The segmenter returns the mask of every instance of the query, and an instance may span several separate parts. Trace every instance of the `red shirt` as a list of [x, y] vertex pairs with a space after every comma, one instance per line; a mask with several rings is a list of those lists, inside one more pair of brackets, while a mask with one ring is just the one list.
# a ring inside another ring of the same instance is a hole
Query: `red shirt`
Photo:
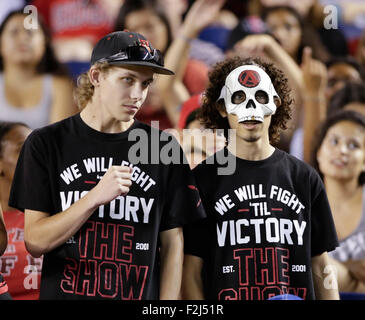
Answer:
[[24, 244], [24, 213], [16, 210], [4, 212], [4, 218], [8, 236], [8, 245], [4, 255], [0, 257], [0, 272], [2, 275], [8, 286], [9, 292], [13, 299], [18, 300], [35, 300], [39, 298], [40, 280], [43, 257], [39, 258], [34, 258], [28, 253]]
[[87, 1], [83, 0], [35, 0], [31, 3], [36, 6], [38, 13], [42, 16], [52, 35], [53, 40], [54, 39], [65, 37], [90, 37], [94, 43], [100, 38], [113, 31], [113, 20], [105, 14], [103, 9], [100, 5], [98, 0], [91, 0]]

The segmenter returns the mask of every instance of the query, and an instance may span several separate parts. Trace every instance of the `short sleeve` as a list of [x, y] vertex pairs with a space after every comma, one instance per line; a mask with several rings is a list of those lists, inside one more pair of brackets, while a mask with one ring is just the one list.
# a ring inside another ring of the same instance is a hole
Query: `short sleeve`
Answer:
[[311, 210], [311, 255], [314, 256], [318, 255], [326, 251], [328, 252], [333, 250], [339, 245], [336, 231], [330, 207], [323, 182], [322, 181], [317, 173], [313, 171], [311, 176], [312, 182], [312, 196], [313, 194]]
[[[213, 220], [208, 217], [208, 212], [205, 210], [207, 217], [194, 222], [187, 225], [184, 229], [184, 253], [190, 255], [196, 256], [206, 260], [208, 259], [209, 253], [212, 248], [212, 244], [215, 240], [214, 231], [212, 234], [212, 230], [215, 230], [215, 224]], [[203, 207], [204, 209], [204, 204], [207, 203], [206, 199], [206, 195], [203, 188], [200, 184], [201, 181], [207, 179], [214, 185], [215, 185], [213, 178], [213, 176], [210, 176], [211, 172], [210, 170], [208, 174], [203, 169], [208, 167], [201, 164], [192, 170], [195, 179], [198, 187]]]
[[160, 227], [160, 231], [164, 231], [172, 228], [181, 227], [186, 224], [205, 217], [205, 212], [202, 206], [198, 188], [197, 188], [196, 183], [191, 170], [180, 146], [176, 146], [180, 151], [181, 156], [179, 164], [169, 164], [169, 173], [161, 222]]
[[188, 255], [192, 255], [205, 259], [209, 250], [209, 225], [208, 218], [204, 218], [206, 219], [201, 219], [185, 226], [183, 230], [184, 234], [184, 253]]
[[15, 171], [9, 199], [9, 205], [22, 211], [26, 209], [35, 210], [49, 213], [53, 213], [54, 210], [52, 202], [52, 198], [50, 184], [50, 175], [47, 167], [49, 162], [45, 146], [38, 134], [38, 130], [34, 130], [25, 142], [20, 153]]

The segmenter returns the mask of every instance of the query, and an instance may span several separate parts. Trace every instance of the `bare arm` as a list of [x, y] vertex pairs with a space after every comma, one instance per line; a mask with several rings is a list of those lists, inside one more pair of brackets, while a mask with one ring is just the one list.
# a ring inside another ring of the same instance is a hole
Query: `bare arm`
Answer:
[[349, 260], [343, 263], [348, 268], [349, 272], [353, 275], [354, 278], [364, 283], [365, 285], [365, 259], [360, 259], [362, 260]]
[[327, 252], [322, 253], [322, 254], [312, 257], [312, 270], [313, 282], [316, 298], [318, 300], [339, 300], [339, 294], [337, 281], [336, 277], [335, 270], [331, 264]]
[[345, 262], [346, 263], [342, 263], [336, 260], [329, 256], [330, 264], [334, 266], [336, 270], [337, 278], [340, 293], [341, 292], [352, 292], [365, 293], [365, 282], [362, 282], [361, 280], [356, 277], [349, 267], [349, 263]]
[[128, 193], [131, 183], [130, 176], [131, 178], [130, 168], [121, 166], [112, 166], [105, 174], [98, 184], [83, 197], [72, 205], [66, 210], [51, 216], [47, 213], [33, 210], [25, 210], [25, 216], [24, 239], [27, 250], [35, 257], [39, 257], [43, 254], [52, 250], [64, 243], [75, 234], [97, 208], [101, 205], [111, 201], [120, 195]]
[[276, 62], [285, 73], [289, 79], [291, 87], [296, 91], [295, 94], [300, 93], [303, 86], [303, 82], [301, 70], [297, 63], [291, 57], [279, 44], [271, 35], [251, 35], [247, 36], [243, 39], [236, 43], [234, 47], [234, 53], [245, 56], [254, 56], [263, 54], [274, 62]]
[[192, 6], [179, 30], [178, 35], [174, 40], [168, 49], [165, 56], [165, 63], [166, 67], [175, 72], [175, 76], [169, 77], [160, 76], [157, 81], [159, 89], [166, 112], [170, 120], [175, 125], [177, 124], [179, 116], [177, 109], [179, 105], [180, 105], [190, 97], [189, 93], [182, 82], [183, 77], [188, 59], [190, 47], [189, 40], [196, 38], [200, 31], [214, 20], [218, 14], [225, 0], [197, 0]]
[[78, 112], [76, 105], [73, 100], [73, 87], [72, 80], [64, 77], [53, 77], [53, 86], [52, 105], [50, 119], [50, 124], [64, 119], [69, 117], [73, 115]]
[[2, 209], [0, 205], [0, 256], [3, 254], [6, 249], [7, 245], [7, 232], [5, 226]]
[[303, 53], [303, 62], [302, 67], [304, 91], [303, 98], [304, 121], [303, 124], [303, 148], [304, 161], [310, 164], [313, 143], [313, 139], [316, 133], [316, 130], [320, 123], [325, 119], [327, 106], [325, 96], [325, 90], [327, 83], [327, 73], [326, 66], [321, 62], [312, 58], [312, 50], [307, 47]]
[[200, 257], [189, 255], [185, 255], [184, 258], [183, 274], [182, 287], [182, 298], [186, 300], [204, 300], [204, 296], [203, 285], [201, 274], [203, 265], [203, 261]]
[[160, 283], [160, 300], [175, 300], [179, 298], [179, 296], [181, 285], [182, 270], [183, 258], [183, 235], [182, 228], [174, 228], [160, 233], [161, 246], [160, 251], [161, 258]]

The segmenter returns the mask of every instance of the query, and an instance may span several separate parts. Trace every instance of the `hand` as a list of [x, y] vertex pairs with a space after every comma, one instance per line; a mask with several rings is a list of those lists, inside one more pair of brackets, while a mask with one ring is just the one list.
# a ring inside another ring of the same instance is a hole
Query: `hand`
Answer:
[[260, 34], [255, 35], [249, 35], [245, 37], [241, 40], [236, 43], [234, 47], [234, 51], [239, 55], [244, 56], [271, 56], [271, 52], [277, 44], [275, 40], [270, 35]]
[[158, 0], [157, 3], [159, 7], [163, 8], [163, 10], [165, 14], [169, 19], [169, 20], [174, 19], [180, 19], [180, 17], [184, 14], [187, 9], [188, 5], [188, 1], [184, 0]]
[[365, 283], [365, 259], [361, 260], [352, 260], [345, 262], [345, 264], [348, 268], [352, 275], [358, 280]]
[[223, 5], [226, 0], [196, 0], [193, 4], [189, 10], [184, 20], [181, 31], [183, 36], [190, 38], [195, 38], [199, 33], [203, 29], [214, 21]]
[[131, 178], [132, 168], [125, 166], [111, 166], [107, 171], [99, 182], [90, 192], [94, 193], [93, 194], [94, 200], [98, 206], [105, 204], [113, 200], [117, 197], [121, 195], [126, 195], [129, 191], [129, 189], [132, 184]]
[[305, 92], [307, 94], [310, 96], [324, 96], [327, 83], [327, 70], [325, 65], [320, 61], [312, 58], [312, 49], [309, 47], [305, 47], [303, 51], [302, 63], [301, 67]]

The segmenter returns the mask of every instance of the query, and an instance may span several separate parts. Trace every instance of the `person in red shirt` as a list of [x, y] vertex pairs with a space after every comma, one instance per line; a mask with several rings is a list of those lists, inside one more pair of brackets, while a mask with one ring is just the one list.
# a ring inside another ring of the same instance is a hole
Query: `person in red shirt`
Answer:
[[[34, 0], [30, 3], [35, 6], [39, 15], [40, 15], [51, 32], [54, 48], [58, 58], [63, 62], [73, 61], [88, 62], [93, 47], [99, 38], [112, 31], [114, 20], [113, 13], [108, 11], [109, 7], [105, 5], [105, 1], [99, 0], [92, 0], [88, 1], [80, 0]], [[119, 4], [118, 1], [115, 1], [117, 9]], [[115, 7], [112, 11], [116, 12]]]
[[28, 253], [24, 244], [24, 213], [8, 206], [9, 193], [19, 153], [26, 138], [32, 131], [25, 124], [12, 122], [0, 122], [0, 201], [2, 209], [8, 237], [7, 247], [4, 253], [0, 258], [0, 272], [7, 284], [9, 293], [14, 300], [32, 300], [39, 298], [40, 277], [42, 264], [42, 258], [34, 258]]
[[[7, 246], [7, 232], [5, 226], [3, 217], [3, 213], [0, 204], [0, 256], [2, 255], [5, 250]], [[12, 299], [8, 291], [8, 287], [1, 274], [0, 272], [0, 300], [8, 300]]]

